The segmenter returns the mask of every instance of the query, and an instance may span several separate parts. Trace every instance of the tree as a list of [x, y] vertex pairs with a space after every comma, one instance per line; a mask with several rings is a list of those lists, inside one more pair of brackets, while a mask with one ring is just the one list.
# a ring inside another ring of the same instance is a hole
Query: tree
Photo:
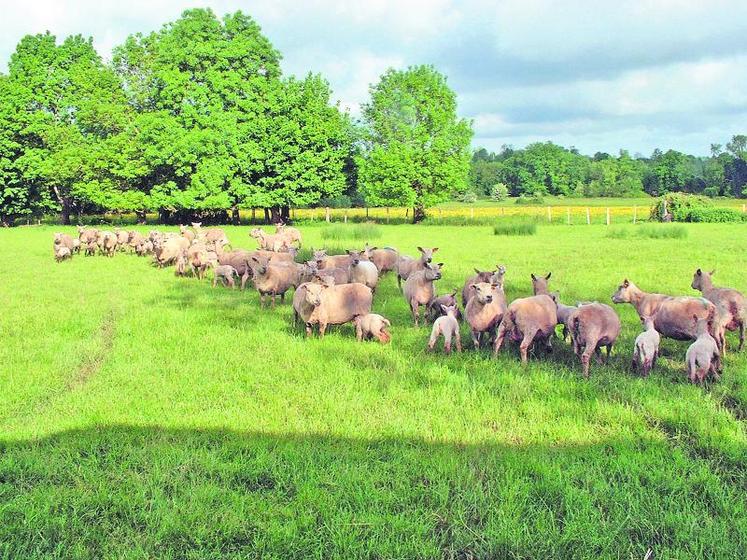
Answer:
[[425, 218], [425, 208], [446, 200], [453, 195], [466, 189], [470, 158], [468, 149], [472, 133], [470, 122], [458, 117], [455, 93], [448, 87], [445, 77], [430, 66], [417, 66], [402, 70], [389, 69], [382, 77], [379, 83], [371, 88], [371, 100], [363, 109], [363, 117], [368, 129], [368, 150], [359, 160], [359, 187], [370, 205], [404, 205], [413, 207], [413, 223]]
[[743, 160], [747, 160], [747, 135], [734, 135], [731, 141], [726, 144], [727, 149], [735, 158], [739, 158]]
[[660, 196], [670, 192], [682, 190], [685, 185], [692, 175], [689, 170], [687, 156], [680, 152], [673, 150], [669, 150], [663, 154], [659, 152], [653, 160], [651, 181], [647, 186], [648, 193]]

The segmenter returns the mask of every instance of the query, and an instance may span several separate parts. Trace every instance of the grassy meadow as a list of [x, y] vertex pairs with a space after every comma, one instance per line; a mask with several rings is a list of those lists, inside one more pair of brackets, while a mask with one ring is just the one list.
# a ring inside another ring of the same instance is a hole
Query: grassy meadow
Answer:
[[[351, 326], [334, 327], [324, 340], [303, 338], [303, 327], [293, 328], [290, 297], [274, 311], [260, 309], [256, 292], [222, 289], [151, 266], [149, 260], [122, 253], [112, 258], [79, 256], [57, 265], [52, 258], [52, 233], [75, 229], [43, 226], [0, 230], [0, 337], [0, 558], [642, 558], [650, 548], [657, 558], [745, 558], [747, 551], [747, 352], [727, 354], [722, 382], [699, 387], [688, 384], [683, 368], [687, 343], [664, 340], [660, 365], [647, 380], [629, 373], [630, 353], [640, 325], [632, 306], [616, 306], [624, 327], [609, 366], [593, 365], [587, 382], [568, 345], [558, 340], [551, 355], [533, 356], [523, 369], [514, 345], [493, 359], [489, 350], [472, 351], [466, 326], [461, 327], [466, 353], [449, 356], [425, 352], [430, 327], [414, 328], [394, 275], [383, 278], [373, 308], [392, 320], [392, 344], [357, 343]], [[508, 300], [531, 293], [530, 274], [552, 272], [551, 289], [560, 291], [563, 302], [606, 301], [626, 276], [644, 290], [695, 295], [689, 285], [695, 268], [717, 269], [715, 282], [747, 291], [747, 225], [686, 224], [675, 236], [620, 224], [611, 236], [606, 226], [539, 226], [534, 235], [495, 235], [492, 225], [467, 227], [380, 225], [367, 231], [376, 246], [390, 245], [415, 256], [417, 245], [439, 247], [436, 260], [445, 262], [439, 293], [459, 288], [472, 269], [505, 264]], [[301, 227], [305, 246], [359, 247], [366, 241], [355, 227], [317, 224]], [[247, 228], [225, 227], [235, 247], [254, 247]]]

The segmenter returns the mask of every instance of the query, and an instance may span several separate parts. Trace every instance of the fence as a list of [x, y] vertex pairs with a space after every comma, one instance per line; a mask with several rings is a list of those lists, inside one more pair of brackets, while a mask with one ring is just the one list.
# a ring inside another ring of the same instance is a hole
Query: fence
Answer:
[[[531, 218], [548, 223], [573, 225], [590, 224], [634, 223], [649, 220], [650, 206], [612, 206], [608, 207], [592, 206], [532, 206], [476, 207], [463, 206], [456, 208], [432, 208], [427, 211], [428, 218], [434, 221], [460, 220], [467, 223], [471, 221], [480, 222], [499, 220], [503, 218], [518, 217]], [[411, 219], [411, 209], [402, 207], [390, 208], [315, 208], [291, 210], [291, 218], [297, 220], [322, 221], [331, 222], [364, 221], [368, 220], [380, 223], [400, 223]]]

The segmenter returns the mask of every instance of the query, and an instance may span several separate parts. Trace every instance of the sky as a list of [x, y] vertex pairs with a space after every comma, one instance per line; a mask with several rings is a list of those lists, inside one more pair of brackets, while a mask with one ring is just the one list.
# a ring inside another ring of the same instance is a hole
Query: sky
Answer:
[[49, 31], [61, 38], [78, 33], [91, 37], [104, 59], [131, 33], [153, 31], [191, 7], [211, 7], [219, 16], [239, 9], [253, 16], [282, 55], [285, 74], [321, 73], [331, 83], [335, 99], [356, 114], [368, 97], [368, 89], [388, 67], [403, 68], [414, 64], [429, 63], [445, 74], [458, 96], [458, 113], [474, 122], [473, 146], [498, 151], [504, 143], [519, 148], [531, 142], [550, 140], [591, 155], [597, 151], [650, 154], [654, 148], [671, 148], [699, 155], [708, 154], [712, 142], [725, 144], [734, 134], [747, 133], [747, 0], [463, 0], [369, 0], [362, 2], [335, 0], [85, 0], [0, 0], [0, 69], [5, 73], [10, 56], [22, 35]]

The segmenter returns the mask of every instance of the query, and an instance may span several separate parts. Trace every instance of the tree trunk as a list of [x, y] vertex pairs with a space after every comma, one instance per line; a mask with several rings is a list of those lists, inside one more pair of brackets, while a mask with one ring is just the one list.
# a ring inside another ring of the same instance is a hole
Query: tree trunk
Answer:
[[268, 208], [264, 208], [264, 220], [266, 224], [269, 224], [270, 222], [270, 217], [269, 210]]
[[281, 207], [280, 212], [281, 218], [284, 223], [286, 223], [290, 222], [290, 207], [287, 205]]
[[63, 225], [70, 225], [71, 221], [70, 222], [71, 208], [71, 201], [69, 197], [62, 197], [61, 221]]
[[282, 213], [283, 207], [273, 206], [271, 209], [271, 223], [277, 224], [283, 221], [282, 217]]
[[170, 216], [170, 212], [168, 209], [164, 208], [159, 208], [159, 219], [160, 223], [164, 224], [168, 224], [169, 222]]
[[238, 206], [233, 206], [232, 208], [231, 221], [233, 225], [238, 226], [240, 225], [240, 214]]
[[418, 204], [413, 207], [413, 212], [412, 223], [415, 224], [423, 220], [426, 216], [425, 209], [422, 204]]
[[136, 213], [138, 224], [143, 225], [146, 223], [146, 211], [144, 210], [137, 210]]

